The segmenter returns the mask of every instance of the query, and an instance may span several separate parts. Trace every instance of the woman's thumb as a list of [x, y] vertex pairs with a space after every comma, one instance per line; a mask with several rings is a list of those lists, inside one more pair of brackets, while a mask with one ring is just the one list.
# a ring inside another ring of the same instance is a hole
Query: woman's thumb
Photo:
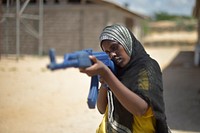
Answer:
[[97, 62], [97, 58], [94, 56], [89, 56], [89, 57], [93, 63], [96, 63]]

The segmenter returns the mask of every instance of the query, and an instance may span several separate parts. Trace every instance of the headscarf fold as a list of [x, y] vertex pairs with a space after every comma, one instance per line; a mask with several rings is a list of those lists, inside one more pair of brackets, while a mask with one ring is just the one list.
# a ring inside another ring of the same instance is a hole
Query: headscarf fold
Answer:
[[[119, 42], [123, 47], [127, 53], [131, 58], [129, 62], [125, 67], [121, 68], [117, 68], [117, 72], [116, 77], [129, 89], [140, 96], [142, 98], [152, 107], [156, 121], [156, 133], [167, 133], [168, 129], [166, 121], [165, 110], [163, 98], [163, 93], [162, 74], [159, 66], [157, 62], [148, 55], [141, 44], [134, 36], [132, 32], [122, 25], [114, 24], [115, 25], [108, 26], [104, 28], [100, 36], [100, 43], [104, 40], [114, 40]], [[130, 112], [125, 109], [114, 95], [115, 94], [111, 94], [110, 98], [111, 104], [114, 108], [110, 112], [111, 116], [107, 117], [114, 117], [107, 123], [107, 130], [113, 132], [132, 133], [134, 130], [132, 126], [134, 122], [133, 120], [134, 116]], [[143, 83], [141, 80], [141, 74], [145, 73], [147, 78], [145, 78], [147, 85], [143, 85]], [[118, 126], [119, 128], [115, 127]]]

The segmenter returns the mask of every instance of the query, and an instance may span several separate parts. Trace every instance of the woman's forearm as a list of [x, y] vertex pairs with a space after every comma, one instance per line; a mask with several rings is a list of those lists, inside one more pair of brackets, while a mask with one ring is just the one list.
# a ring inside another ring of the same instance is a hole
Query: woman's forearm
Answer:
[[100, 113], [103, 114], [105, 113], [107, 104], [107, 88], [103, 88], [103, 86], [101, 86], [99, 90], [99, 92], [97, 102], [97, 107]]
[[106, 69], [106, 71], [104, 75], [101, 75], [101, 76], [104, 80], [109, 86], [109, 87], [116, 97], [125, 108], [130, 112], [135, 115], [136, 115], [140, 116], [144, 114], [148, 108], [148, 105], [145, 100], [144, 100], [136, 94], [130, 90], [120, 82], [114, 74], [108, 69]]

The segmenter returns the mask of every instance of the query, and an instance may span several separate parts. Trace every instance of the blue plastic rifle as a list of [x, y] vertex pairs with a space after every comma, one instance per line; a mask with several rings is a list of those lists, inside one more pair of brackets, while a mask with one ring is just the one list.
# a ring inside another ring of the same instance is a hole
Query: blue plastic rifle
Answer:
[[[116, 72], [115, 67], [113, 62], [105, 52], [93, 52], [92, 49], [88, 49], [74, 52], [73, 53], [69, 53], [64, 55], [64, 59], [62, 63], [57, 63], [56, 60], [55, 55], [55, 51], [54, 49], [50, 49], [49, 51], [50, 63], [47, 67], [49, 68], [47, 69], [54, 70], [63, 69], [72, 67], [79, 68], [85, 68], [89, 67], [93, 64], [89, 57], [89, 55], [95, 56], [97, 59], [101, 61], [111, 69], [114, 74]], [[88, 105], [90, 109], [96, 108], [95, 107], [98, 95], [99, 80], [99, 76], [97, 75], [93, 76], [92, 75], [91, 81], [89, 93], [87, 100]]]

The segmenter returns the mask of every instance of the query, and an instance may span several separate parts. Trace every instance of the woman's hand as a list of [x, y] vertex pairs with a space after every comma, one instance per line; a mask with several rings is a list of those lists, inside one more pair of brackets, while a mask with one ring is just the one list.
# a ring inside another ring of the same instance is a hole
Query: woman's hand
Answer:
[[108, 68], [104, 63], [100, 61], [94, 56], [89, 56], [89, 57], [93, 63], [93, 65], [89, 67], [85, 68], [79, 68], [79, 70], [81, 73], [85, 73], [89, 76], [100, 75], [101, 77], [105, 76], [106, 72], [106, 71]]

